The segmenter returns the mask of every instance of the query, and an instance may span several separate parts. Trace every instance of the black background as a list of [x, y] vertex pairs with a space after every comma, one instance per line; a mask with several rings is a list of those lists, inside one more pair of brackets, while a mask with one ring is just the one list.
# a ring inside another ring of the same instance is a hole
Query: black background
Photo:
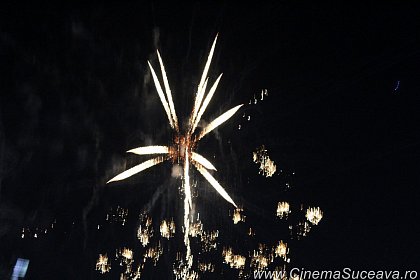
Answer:
[[[153, 197], [157, 185], [171, 184], [175, 187], [180, 183], [170, 179], [170, 164], [157, 167], [127, 181], [127, 185], [105, 185], [106, 181], [124, 168], [142, 160], [125, 154], [125, 150], [147, 144], [168, 144], [171, 137], [165, 117], [147, 70], [147, 59], [157, 68], [156, 47], [161, 51], [172, 88], [178, 115], [185, 118], [191, 109], [194, 91], [214, 36], [220, 34], [209, 76], [213, 80], [223, 71], [222, 81], [207, 111], [207, 121], [237, 104], [246, 103], [240, 112], [199, 146], [204, 155], [216, 156], [215, 165], [221, 167], [215, 175], [248, 213], [262, 240], [286, 239], [288, 235], [278, 237], [278, 224], [274, 220], [276, 203], [287, 197], [296, 208], [301, 204], [321, 207], [325, 214], [319, 226], [291, 248], [292, 265], [326, 269], [349, 267], [372, 269], [418, 269], [418, 247], [419, 128], [419, 82], [420, 68], [419, 7], [412, 2], [348, 4], [278, 1], [274, 3], [233, 4], [228, 2], [180, 4], [149, 3], [69, 5], [6, 5], [1, 8], [0, 43], [1, 86], [0, 91], [1, 188], [0, 255], [1, 277], [7, 277], [17, 257], [31, 258], [29, 279], [89, 279], [99, 276], [93, 269], [99, 248], [117, 248], [125, 238], [135, 239], [135, 223], [121, 231], [108, 227], [102, 241], [95, 238], [96, 220], [103, 216], [109, 206], [120, 204], [139, 212]], [[263, 143], [281, 171], [272, 178], [262, 178], [251, 160], [252, 151]], [[27, 226], [48, 226], [55, 218], [58, 227], [52, 236], [29, 242], [20, 239], [21, 228]], [[206, 209], [221, 208], [220, 213], [208, 217], [209, 224], [231, 223], [228, 216], [229, 206], [210, 190]], [[151, 207], [158, 219], [183, 205], [167, 201], [178, 198], [177, 193], [168, 191], [165, 200], [160, 200]], [[266, 88], [269, 95], [255, 106], [247, 103]], [[225, 240], [239, 244], [242, 237], [225, 236]], [[292, 189], [284, 189], [284, 182], [292, 182]], [[252, 116], [249, 122], [242, 118], [243, 114]], [[226, 231], [236, 234], [230, 225]]]

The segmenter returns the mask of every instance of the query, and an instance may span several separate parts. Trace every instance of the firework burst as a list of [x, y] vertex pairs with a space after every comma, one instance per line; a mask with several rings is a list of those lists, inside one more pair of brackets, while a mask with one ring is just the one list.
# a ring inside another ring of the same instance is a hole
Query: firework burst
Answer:
[[175, 134], [172, 146], [148, 146], [132, 149], [126, 152], [141, 155], [158, 155], [158, 156], [133, 167], [119, 174], [108, 181], [107, 183], [123, 180], [160, 163], [166, 160], [172, 160], [173, 163], [183, 162], [184, 168], [183, 184], [186, 199], [190, 208], [192, 203], [189, 181], [189, 167], [190, 163], [194, 166], [222, 197], [236, 207], [235, 203], [229, 195], [208, 170], [216, 170], [213, 164], [203, 156], [194, 151], [199, 140], [232, 117], [239, 109], [243, 104], [234, 107], [224, 113], [215, 119], [202, 129], [199, 133], [195, 133], [197, 127], [216, 90], [222, 75], [221, 73], [206, 95], [206, 91], [208, 80], [207, 74], [211, 63], [217, 39], [217, 35], [212, 46], [197, 90], [193, 109], [189, 119], [188, 126], [185, 133], [181, 132], [178, 121], [168, 80], [163, 62], [159, 52], [157, 52], [161, 70], [165, 92], [163, 90], [160, 82], [150, 62], [148, 62], [149, 67], [152, 74], [155, 86], [171, 127]]
[[197, 170], [223, 198], [237, 208], [237, 205], [221, 185], [211, 174], [209, 170], [216, 170], [213, 164], [204, 157], [194, 151], [199, 140], [232, 117], [239, 109], [243, 104], [235, 106], [218, 117], [208, 124], [197, 134], [196, 129], [219, 84], [222, 74], [220, 74], [210, 89], [206, 92], [208, 81], [207, 76], [214, 52], [217, 40], [216, 36], [207, 59], [196, 93], [194, 105], [186, 129], [181, 130], [179, 126], [178, 118], [176, 113], [171, 91], [163, 62], [159, 50], [157, 53], [163, 80], [164, 89], [163, 89], [155, 71], [149, 61], [148, 63], [156, 89], [174, 135], [172, 145], [168, 146], [148, 146], [135, 148], [127, 152], [139, 155], [156, 155], [156, 156], [117, 175], [107, 182], [108, 183], [125, 179], [167, 160], [171, 160], [173, 164], [178, 163], [183, 163], [183, 174], [182, 178], [183, 182], [184, 200], [184, 242], [187, 248], [186, 259], [189, 265], [186, 267], [191, 267], [192, 261], [191, 250], [189, 244], [190, 218], [190, 212], [192, 205], [192, 199], [189, 175], [190, 171], [190, 165], [193, 165]]

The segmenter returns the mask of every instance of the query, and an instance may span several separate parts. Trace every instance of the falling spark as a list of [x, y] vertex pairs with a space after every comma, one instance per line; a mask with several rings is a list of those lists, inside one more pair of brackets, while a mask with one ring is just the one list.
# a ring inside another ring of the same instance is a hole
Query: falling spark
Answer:
[[288, 202], [279, 202], [277, 208], [277, 218], [278, 216], [281, 220], [284, 217], [288, 218], [287, 217], [290, 212], [290, 207]]
[[314, 225], [318, 225], [323, 216], [323, 212], [321, 211], [319, 207], [315, 208], [308, 208], [306, 212], [306, 218]]
[[262, 174], [267, 177], [271, 177], [276, 171], [276, 166], [273, 161], [272, 161], [268, 155], [264, 145], [263, 145], [257, 149], [256, 152], [253, 152], [253, 161], [256, 163], [260, 164], [259, 171], [260, 174]]
[[101, 255], [103, 254], [100, 254], [96, 264], [96, 270], [97, 270], [102, 274], [103, 274], [110, 271], [111, 267], [110, 263], [108, 262], [108, 258], [107, 254]]
[[266, 89], [262, 90], [261, 91], [261, 102], [264, 98], [264, 96], [268, 96], [268, 90]]

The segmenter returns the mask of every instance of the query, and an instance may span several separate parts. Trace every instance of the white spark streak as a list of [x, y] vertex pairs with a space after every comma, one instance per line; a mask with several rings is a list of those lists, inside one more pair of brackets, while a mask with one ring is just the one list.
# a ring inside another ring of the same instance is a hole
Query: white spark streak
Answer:
[[113, 178], [106, 183], [108, 183], [125, 179], [132, 176], [133, 175], [153, 166], [158, 164], [164, 161], [166, 159], [165, 158], [161, 156], [146, 161], [127, 170], [121, 173]]
[[211, 62], [213, 56], [216, 43], [217, 42], [218, 34], [217, 34], [214, 40], [209, 54], [207, 60], [205, 67], [203, 71], [201, 79], [199, 85], [199, 90], [203, 85], [204, 81], [207, 76], [207, 75]]
[[200, 139], [217, 127], [222, 124], [235, 114], [236, 112], [243, 104], [241, 104], [229, 110], [218, 117], [205, 127], [198, 137], [198, 139]]
[[186, 247], [186, 260], [187, 264], [186, 271], [189, 271], [192, 265], [192, 259], [190, 243], [189, 237], [190, 229], [190, 222], [189, 220], [190, 208], [192, 208], [191, 191], [189, 183], [189, 164], [188, 149], [186, 146], [185, 154], [186, 152], [184, 167], [184, 195], [185, 193], [184, 202], [184, 230], [185, 228], [184, 237], [184, 243]]
[[169, 148], [166, 146], [143, 146], [145, 147], [140, 147], [127, 151], [127, 153], [133, 153], [139, 155], [158, 154], [165, 154], [169, 153]]
[[212, 163], [205, 158], [199, 154], [194, 152], [192, 152], [192, 160], [193, 160], [200, 164], [206, 168], [212, 170], [216, 170], [216, 169]]
[[193, 131], [193, 124], [194, 124], [197, 117], [198, 112], [205, 94], [205, 92], [208, 82], [208, 78], [206, 78], [206, 79], [203, 86], [201, 87], [197, 93], [197, 94], [190, 121], [189, 125], [191, 126], [189, 127], [191, 134]]
[[214, 94], [220, 80], [223, 74], [220, 74], [219, 76], [211, 88], [202, 105], [203, 106], [201, 106], [196, 119], [195, 120], [192, 130], [192, 132], [194, 132], [202, 116], [206, 109]]
[[199, 164], [194, 164], [194, 165], [197, 169], [205, 178], [215, 189], [222, 197], [233, 205], [237, 208], [237, 206], [230, 196], [228, 194], [224, 189], [210, 173], [204, 168]]
[[191, 192], [190, 186], [189, 183], [189, 160], [188, 151], [188, 147], [186, 147], [185, 150], [185, 155], [184, 172], [184, 183], [185, 195], [186, 197], [190, 208], [192, 207]]
[[173, 120], [176, 131], [179, 131], [178, 121], [177, 116], [175, 111], [175, 107], [173, 102], [171, 90], [170, 89], [168, 80], [163, 62], [159, 52], [158, 50], [157, 53], [160, 65], [161, 71], [163, 77], [164, 85], [166, 93], [168, 100], [170, 112]]
[[152, 74], [154, 82], [156, 88], [162, 104], [166, 113], [171, 127], [174, 129], [174, 123], [172, 119], [168, 103], [167, 102], [162, 89], [160, 83], [154, 70], [149, 61], [148, 60], [148, 64]]
[[203, 87], [207, 78], [207, 75], [211, 62], [214, 52], [215, 47], [217, 40], [218, 34], [217, 34], [213, 43], [209, 54], [202, 74], [199, 85], [197, 90], [196, 97], [193, 109], [193, 113], [191, 116], [191, 123], [194, 124], [196, 117], [196, 115], [200, 107], [202, 99], [202, 96], [199, 98], [201, 91], [204, 95]]

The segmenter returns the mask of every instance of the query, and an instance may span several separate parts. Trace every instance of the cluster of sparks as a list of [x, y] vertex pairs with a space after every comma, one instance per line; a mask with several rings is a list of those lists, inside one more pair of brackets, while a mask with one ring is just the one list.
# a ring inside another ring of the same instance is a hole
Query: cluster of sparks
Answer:
[[262, 101], [264, 100], [264, 96], [268, 96], [268, 90], [266, 89], [262, 89], [259, 95], [259, 98], [258, 97], [258, 96], [254, 94], [253, 99], [249, 101], [249, 105], [256, 104], [258, 103], [258, 99], [259, 99]]
[[120, 278], [122, 280], [131, 279], [135, 280], [136, 279], [140, 279], [141, 273], [142, 268], [143, 270], [144, 264], [139, 264], [137, 268], [138, 269], [133, 269], [133, 265], [134, 261], [133, 252], [131, 249], [125, 247], [117, 251], [116, 256], [116, 258], [120, 260], [120, 266], [125, 266], [125, 270], [121, 273]]
[[118, 206], [114, 209], [115, 208], [111, 208], [109, 213], [106, 216], [106, 221], [108, 221], [110, 223], [121, 223], [121, 225], [125, 225], [127, 219], [128, 213], [128, 209]]
[[218, 230], [206, 231], [203, 229], [203, 225], [200, 219], [198, 213], [196, 220], [190, 223], [189, 231], [189, 235], [194, 238], [199, 238], [201, 246], [202, 251], [204, 252], [208, 252], [214, 249], [216, 249], [217, 245], [217, 239], [219, 236], [219, 232]]
[[272, 177], [273, 175], [276, 171], [276, 166], [274, 162], [270, 158], [264, 145], [260, 146], [254, 153], [253, 151], [253, 161], [258, 164], [260, 165], [259, 168], [259, 173], [266, 177]]
[[[154, 230], [160, 230], [160, 237], [168, 239], [172, 237], [176, 229], [176, 225], [172, 218], [162, 220], [154, 224], [152, 218], [145, 214], [141, 214], [138, 231], [140, 244], [146, 249], [141, 254], [141, 258], [137, 265], [135, 265], [133, 250], [125, 247], [116, 251], [116, 258], [123, 269], [120, 275], [120, 279], [140, 279], [141, 274], [148, 260], [155, 266], [156, 266], [162, 254], [168, 250], [163, 247], [161, 242], [152, 240]], [[229, 246], [223, 247], [221, 254], [222, 262], [232, 269], [236, 270], [240, 279], [245, 279], [250, 276], [249, 271], [256, 270], [266, 270], [276, 264], [280, 264], [283, 266], [274, 266], [276, 271], [285, 270], [286, 266], [290, 263], [289, 250], [289, 244], [281, 240], [271, 245], [259, 243], [257, 249], [251, 250], [244, 254], [240, 254], [233, 248]], [[198, 259], [193, 270], [192, 263], [188, 263], [189, 259], [185, 259], [185, 255], [177, 251], [177, 261], [174, 265], [173, 270], [176, 279], [201, 279], [200, 273], [211, 273], [216, 271], [216, 265], [202, 258], [210, 252], [217, 249], [219, 230], [214, 230], [206, 231], [198, 213], [195, 219], [189, 222], [189, 236], [199, 244], [201, 249], [200, 255], [202, 259]], [[294, 227], [298, 236], [306, 236], [311, 227], [310, 223], [315, 224], [309, 220], [308, 214], [305, 220], [301, 221]], [[105, 273], [110, 270], [111, 264], [106, 254], [99, 257], [96, 268], [101, 273]], [[312, 207], [304, 208], [303, 203], [300, 207], [302, 211], [311, 215], [316, 216], [319, 222], [320, 218], [319, 213], [322, 213], [319, 207]], [[278, 203], [278, 207], [285, 216], [290, 210], [290, 206], [288, 202], [283, 201]], [[244, 222], [243, 207], [235, 209], [233, 216], [239, 221]], [[247, 233], [250, 236], [256, 236], [252, 228], [248, 228]], [[277, 211], [275, 216], [279, 216], [279, 211]], [[239, 248], [242, 253], [244, 253], [243, 248]]]
[[[159, 241], [157, 245], [147, 248], [143, 255], [143, 257], [135, 269], [134, 262], [135, 262], [133, 250], [125, 247], [116, 251], [116, 260], [118, 260], [120, 266], [125, 268], [120, 275], [120, 279], [128, 280], [129, 279], [135, 280], [136, 279], [140, 279], [142, 271], [147, 260], [151, 260], [154, 266], [156, 265], [160, 257], [163, 253], [163, 249]], [[111, 268], [111, 264], [108, 258], [107, 254], [100, 254], [96, 264], [96, 269], [102, 274], [109, 272]]]
[[242, 269], [245, 267], [246, 257], [243, 256], [238, 254], [234, 254], [232, 248], [228, 247], [230, 248], [224, 248], [222, 254], [225, 263], [227, 264], [232, 268], [238, 269]]
[[279, 241], [278, 245], [275, 248], [274, 252], [276, 257], [278, 257], [283, 258], [286, 262], [288, 259], [286, 257], [288, 251], [287, 244], [288, 243], [283, 243], [283, 241]]
[[200, 262], [198, 266], [199, 270], [202, 272], [214, 272], [215, 267], [214, 264], [210, 263], [202, 262]]
[[289, 215], [290, 211], [290, 206], [288, 202], [279, 202], [277, 208], [277, 212], [276, 210], [277, 217], [281, 218], [279, 219], [285, 218]]
[[260, 244], [258, 250], [254, 250], [252, 255], [251, 262], [251, 267], [253, 267], [258, 270], [264, 270], [270, 264], [274, 261], [274, 257], [273, 250], [270, 250], [270, 248], [264, 244]]
[[56, 222], [55, 220], [54, 222], [50, 224], [50, 226], [44, 228], [42, 227], [32, 227], [26, 226], [28, 227], [23, 227], [21, 233], [21, 237], [22, 239], [29, 238], [35, 238], [35, 239], [40, 237], [46, 235], [54, 229], [54, 224], [55, 226]]
[[312, 224], [317, 225], [319, 225], [318, 224], [322, 218], [323, 217], [323, 213], [319, 207], [311, 207], [307, 209], [306, 213], [306, 217]]
[[167, 239], [172, 238], [175, 233], [175, 224], [173, 220], [173, 219], [170, 221], [164, 220], [161, 222], [160, 229], [161, 236]]
[[153, 229], [152, 222], [152, 218], [146, 215], [141, 215], [141, 222], [138, 228], [137, 233], [137, 237], [142, 245], [144, 247], [148, 245], [153, 235]]
[[157, 245], [150, 247], [147, 249], [144, 255], [144, 261], [148, 260], [146, 259], [151, 259], [155, 266], [159, 260], [160, 257], [163, 253], [163, 249], [160, 242], [158, 242]]
[[236, 224], [239, 222], [245, 222], [245, 220], [246, 216], [242, 214], [243, 210], [243, 208], [236, 208], [236, 210], [235, 208], [232, 216], [232, 219], [235, 225]]
[[217, 239], [219, 236], [219, 232], [218, 230], [214, 230], [212, 231], [202, 231], [200, 235], [200, 239], [202, 247], [202, 251], [204, 252], [208, 252], [217, 248]]
[[98, 270], [102, 274], [110, 271], [111, 267], [111, 265], [108, 259], [108, 258], [107, 254], [101, 255], [103, 254], [100, 254], [96, 264], [96, 270]]

